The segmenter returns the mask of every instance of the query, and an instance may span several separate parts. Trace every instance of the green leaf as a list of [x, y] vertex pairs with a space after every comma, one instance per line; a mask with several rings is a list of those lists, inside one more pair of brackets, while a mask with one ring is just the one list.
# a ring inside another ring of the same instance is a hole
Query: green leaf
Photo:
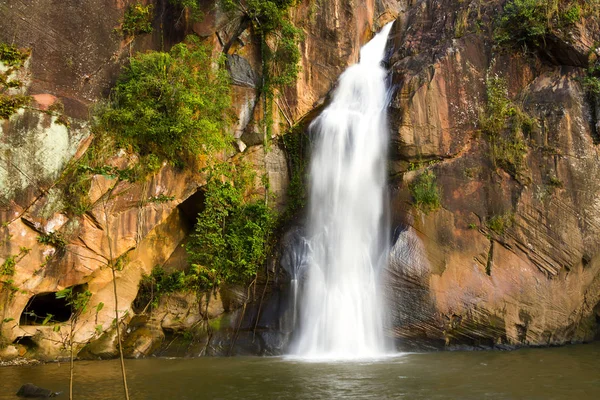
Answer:
[[53, 316], [53, 314], [48, 313], [44, 319], [42, 323], [42, 325], [46, 325], [51, 319]]

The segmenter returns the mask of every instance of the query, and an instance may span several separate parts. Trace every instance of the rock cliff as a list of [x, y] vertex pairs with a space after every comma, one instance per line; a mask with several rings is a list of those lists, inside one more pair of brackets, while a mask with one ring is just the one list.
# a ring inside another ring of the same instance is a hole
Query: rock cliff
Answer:
[[[10, 0], [0, 5], [0, 41], [31, 50], [18, 69], [0, 63], [0, 73], [23, 83], [21, 87], [7, 89], [8, 95], [31, 95], [30, 103], [0, 123], [0, 262], [11, 269], [0, 276], [0, 357], [64, 358], [72, 322], [71, 308], [55, 294], [66, 288], [91, 294], [88, 306], [75, 325], [73, 340], [81, 358], [116, 356], [115, 323], [123, 326], [126, 355], [272, 354], [283, 350], [289, 337], [287, 280], [278, 259], [298, 236], [290, 230], [250, 289], [232, 284], [200, 296], [174, 292], [155, 301], [143, 288], [143, 278], [158, 265], [170, 272], [189, 268], [182, 245], [186, 243], [202, 204], [206, 177], [196, 168], [180, 169], [166, 163], [143, 181], [130, 182], [109, 174], [93, 174], [89, 191], [82, 193], [92, 206], [79, 216], [69, 212], [63, 184], [70, 166], [83, 155], [93, 139], [91, 125], [94, 105], [107, 97], [129, 55], [148, 50], [167, 50], [189, 34], [197, 34], [217, 54], [224, 53], [232, 84], [235, 121], [229, 132], [239, 151], [224, 156], [230, 160], [245, 160], [268, 178], [254, 184], [281, 212], [287, 207], [295, 160], [281, 135], [307, 125], [324, 103], [341, 72], [358, 59], [358, 50], [382, 24], [395, 20], [387, 47], [392, 95], [390, 106], [390, 191], [393, 246], [386, 278], [391, 324], [388, 334], [402, 346], [427, 344], [437, 347], [460, 345], [483, 346], [547, 345], [592, 340], [598, 335], [600, 315], [600, 207], [598, 102], [583, 83], [598, 54], [594, 44], [600, 42], [597, 16], [585, 14], [568, 28], [548, 31], [543, 45], [531, 49], [499, 47], [493, 31], [505, 1], [395, 0], [303, 0], [291, 9], [291, 21], [305, 33], [300, 45], [300, 72], [294, 84], [276, 94], [270, 111], [261, 100], [261, 54], [256, 35], [242, 15], [224, 11], [218, 1], [199, 0], [202, 18], [196, 21], [174, 1], [92, 0], [81, 6]], [[152, 32], [126, 38], [118, 32], [128, 7], [136, 4], [153, 4]], [[124, 168], [139, 161], [135, 153], [116, 148], [107, 160], [110, 167]], [[423, 203], [414, 189], [421, 186], [434, 193], [435, 204]], [[264, 115], [273, 114], [271, 137], [265, 140]], [[498, 132], [490, 133], [496, 111], [504, 121]], [[116, 275], [118, 307], [113, 292], [113, 268]], [[492, 106], [494, 95], [504, 107], [499, 111]], [[49, 313], [57, 323], [42, 322]], [[519, 121], [518, 132], [510, 127]]]
[[[396, 242], [390, 259], [390, 293], [396, 338], [423, 338], [439, 345], [551, 345], [593, 340], [598, 335], [600, 316], [600, 215], [598, 171], [600, 167], [596, 102], [583, 83], [597, 57], [598, 19], [593, 11], [567, 28], [549, 30], [544, 45], [528, 48], [499, 46], [494, 35], [505, 2], [420, 1], [407, 9], [397, 20], [389, 43], [393, 49], [390, 65], [395, 94], [390, 105], [393, 153], [391, 193]], [[436, 177], [433, 190], [438, 191], [440, 208], [424, 213], [416, 206], [415, 184], [425, 174]], [[489, 121], [501, 96], [513, 115], [528, 115], [521, 132], [515, 132], [516, 119], [503, 119], [501, 136], [491, 130]]]
[[[125, 352], [132, 357], [155, 353], [166, 335], [183, 342], [193, 335], [192, 344], [184, 343], [190, 354], [230, 354], [237, 340], [243, 350], [245, 332], [252, 332], [245, 351], [255, 353], [267, 351], [254, 340], [262, 313], [269, 332], [279, 320], [277, 303], [287, 304], [274, 288], [283, 283], [275, 258], [251, 293], [242, 287], [228, 287], [198, 298], [184, 294], [165, 295], [157, 305], [141, 304], [140, 281], [158, 265], [169, 271], [189, 268], [183, 248], [203, 201], [202, 192], [206, 177], [195, 168], [181, 169], [166, 164], [143, 181], [131, 182], [110, 174], [93, 174], [90, 189], [80, 193], [91, 206], [80, 215], [72, 215], [64, 184], [70, 168], [85, 153], [93, 139], [90, 119], [96, 103], [105, 99], [130, 55], [148, 50], [166, 50], [189, 34], [196, 34], [212, 47], [214, 55], [224, 52], [233, 87], [233, 107], [238, 121], [230, 128], [240, 153], [225, 156], [245, 160], [268, 179], [256, 183], [256, 191], [269, 194], [271, 204], [281, 211], [285, 209], [291, 172], [288, 152], [278, 138], [322, 103], [341, 72], [358, 58], [358, 49], [382, 23], [397, 15], [400, 5], [395, 2], [370, 1], [363, 3], [307, 0], [294, 6], [290, 19], [304, 31], [298, 80], [274, 98], [271, 145], [265, 149], [264, 127], [265, 105], [260, 100], [261, 59], [258, 38], [242, 14], [223, 10], [219, 1], [198, 1], [201, 16], [198, 20], [174, 1], [139, 1], [101, 0], [88, 2], [82, 7], [11, 0], [0, 5], [3, 22], [0, 40], [28, 52], [26, 60], [17, 67], [0, 64], [7, 80], [20, 81], [20, 87], [6, 89], [7, 96], [28, 95], [29, 103], [1, 121], [0, 205], [0, 260], [8, 269], [3, 271], [0, 308], [3, 357], [21, 356], [48, 359], [65, 356], [72, 328], [76, 350], [83, 357], [112, 357], [116, 355], [115, 308], [126, 335]], [[128, 10], [137, 5], [152, 7], [151, 33], [123, 34]], [[85, 311], [72, 327], [73, 315], [68, 301], [57, 299], [55, 295], [66, 288], [91, 295]], [[138, 163], [137, 154], [118, 149], [108, 157], [108, 168], [125, 168]], [[113, 297], [113, 268], [116, 274], [117, 298]], [[197, 328], [199, 333], [183, 338], [182, 333]], [[249, 299], [263, 299], [247, 306]]]

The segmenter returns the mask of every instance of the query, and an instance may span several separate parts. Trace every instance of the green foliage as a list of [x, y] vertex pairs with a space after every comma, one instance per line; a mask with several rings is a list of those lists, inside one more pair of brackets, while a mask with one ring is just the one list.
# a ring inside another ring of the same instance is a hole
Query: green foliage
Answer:
[[18, 49], [16, 46], [5, 43], [0, 43], [0, 61], [4, 64], [9, 67], [20, 68], [30, 55], [31, 53], [29, 49]]
[[126, 9], [120, 30], [125, 38], [130, 38], [141, 34], [152, 33], [153, 5], [144, 5], [140, 3], [135, 3], [137, 4], [129, 5]]
[[[229, 79], [227, 72], [223, 67], [223, 59], [213, 60], [208, 47], [199, 42], [197, 38], [189, 36], [186, 41], [173, 47], [169, 53], [152, 51], [133, 57], [125, 69], [112, 93], [111, 100], [100, 112], [100, 129], [114, 134], [118, 146], [129, 147], [143, 155], [151, 154], [169, 160], [177, 165], [184, 165], [187, 155], [210, 154], [228, 147], [231, 141], [223, 132], [230, 120], [229, 113], [231, 102]], [[217, 60], [218, 68], [214, 70], [212, 63]]]
[[184, 11], [188, 12], [192, 21], [198, 21], [202, 19], [203, 14], [200, 7], [199, 0], [169, 0], [170, 3], [181, 8]]
[[539, 45], [548, 31], [548, 21], [545, 4], [548, 1], [540, 0], [512, 0], [507, 2], [497, 23], [497, 28], [495, 34], [495, 40], [500, 44], [512, 44], [523, 45], [528, 44]]
[[19, 80], [15, 79], [9, 81], [9, 74], [5, 72], [6, 73], [0, 73], [0, 84], [2, 88], [4, 91], [8, 89], [17, 88], [21, 88], [23, 84], [23, 82]]
[[243, 13], [251, 22], [255, 33], [260, 37], [262, 66], [262, 93], [265, 104], [265, 112], [263, 124], [265, 128], [265, 142], [271, 135], [273, 120], [272, 112], [275, 89], [280, 90], [294, 83], [300, 70], [299, 63], [301, 56], [298, 44], [304, 39], [304, 33], [291, 22], [288, 11], [292, 6], [296, 4], [296, 0], [221, 0], [225, 10], [237, 10]]
[[590, 95], [595, 96], [600, 96], [600, 78], [595, 76], [591, 74], [587, 75], [589, 76], [585, 76], [582, 80], [583, 86], [587, 93], [588, 92]]
[[88, 290], [82, 291], [76, 290], [72, 287], [68, 287], [59, 291], [54, 294], [57, 299], [64, 299], [67, 301], [67, 305], [70, 305], [75, 314], [78, 315], [86, 311], [90, 299], [93, 294]]
[[57, 232], [49, 232], [38, 236], [37, 240], [39, 243], [53, 246], [59, 249], [63, 249], [67, 246], [67, 242], [61, 234]]
[[162, 194], [160, 194], [160, 195], [152, 197], [147, 201], [154, 203], [160, 203], [158, 204], [169, 202], [175, 200], [175, 196], [169, 196]]
[[48, 313], [44, 319], [43, 318], [42, 325], [46, 325], [50, 320], [51, 322], [51, 320], [54, 315], [49, 313]]
[[568, 5], [564, 11], [560, 15], [561, 20], [568, 25], [572, 25], [578, 22], [582, 17], [583, 12], [581, 7], [578, 3], [574, 3]]
[[135, 181], [135, 171], [130, 168], [120, 169], [114, 166], [107, 165], [103, 165], [98, 167], [93, 167], [88, 165], [80, 164], [78, 166], [78, 172], [82, 174], [101, 175], [110, 178], [114, 179], [118, 179], [126, 181]]
[[190, 285], [198, 289], [211, 288], [223, 283], [244, 283], [255, 275], [269, 253], [270, 237], [275, 219], [273, 213], [264, 202], [245, 198], [244, 193], [250, 179], [247, 174], [230, 164], [224, 164], [213, 169], [210, 173], [205, 193], [204, 210], [199, 214], [195, 229], [186, 247], [192, 268]]
[[0, 119], [7, 119], [19, 109], [25, 106], [29, 103], [31, 99], [29, 96], [19, 95], [12, 95], [0, 94]]
[[510, 228], [513, 226], [515, 218], [514, 217], [514, 213], [509, 212], [501, 215], [496, 215], [489, 219], [487, 223], [488, 228], [494, 232], [499, 235], [503, 235], [506, 229]]
[[5, 260], [0, 267], [0, 275], [6, 275], [10, 276], [14, 275], [15, 271], [16, 260], [17, 256], [13, 255], [9, 255]]
[[0, 60], [8, 69], [4, 72], [0, 74], [0, 119], [9, 119], [18, 109], [27, 106], [32, 99], [28, 96], [17, 94], [12, 95], [6, 94], [8, 90], [22, 87], [22, 82], [17, 79], [8, 80], [13, 71], [22, 67], [25, 61], [30, 55], [30, 50], [20, 50], [16, 47], [5, 43], [0, 43]]
[[439, 190], [437, 186], [437, 181], [436, 176], [433, 171], [427, 170], [415, 178], [415, 180], [409, 184], [409, 189], [413, 199], [413, 203], [417, 208], [426, 213], [436, 210], [441, 207], [441, 198]]
[[75, 172], [70, 174], [71, 177], [68, 181], [63, 191], [65, 196], [67, 211], [75, 215], [82, 215], [91, 210], [91, 204], [87, 195], [89, 191], [91, 183], [91, 176], [87, 174], [80, 174]]
[[557, 188], [558, 189], [563, 187], [563, 183], [562, 182], [558, 177], [554, 176], [550, 176], [549, 180], [548, 181], [548, 185], [553, 188]]
[[515, 178], [522, 173], [525, 167], [523, 160], [528, 150], [525, 140], [524, 135], [529, 134], [535, 125], [535, 121], [524, 112], [509, 99], [506, 81], [502, 78], [496, 76], [487, 78], [487, 100], [486, 113], [480, 119], [481, 126], [490, 144], [491, 157], [494, 165], [502, 168]]
[[467, 8], [457, 12], [454, 25], [454, 33], [456, 38], [461, 38], [467, 33], [469, 20], [468, 21], [469, 15], [469, 8]]
[[497, 44], [520, 47], [544, 47], [546, 35], [555, 30], [567, 28], [580, 20], [583, 12], [581, 7], [576, 0], [561, 1], [557, 0], [509, 0], [504, 7], [503, 11], [496, 22], [496, 28], [494, 36]]
[[[596, 97], [600, 96], [600, 63], [596, 60], [595, 62], [591, 61], [589, 66], [587, 70], [587, 75], [582, 78], [582, 82], [583, 86], [589, 97], [595, 102]], [[592, 52], [597, 50], [600, 45], [596, 45], [591, 51]]]
[[135, 301], [134, 307], [138, 307], [145, 310], [148, 305], [154, 308], [158, 306], [159, 302], [163, 295], [172, 293], [178, 291], [185, 291], [194, 289], [191, 284], [192, 279], [182, 271], [176, 271], [169, 273], [160, 266], [155, 266], [150, 275], [143, 275], [140, 284], [138, 295]]
[[16, 272], [15, 268], [17, 263], [26, 255], [30, 253], [31, 249], [23, 246], [19, 248], [19, 253], [16, 255], [9, 255], [0, 266], [0, 276], [3, 275], [12, 276]]

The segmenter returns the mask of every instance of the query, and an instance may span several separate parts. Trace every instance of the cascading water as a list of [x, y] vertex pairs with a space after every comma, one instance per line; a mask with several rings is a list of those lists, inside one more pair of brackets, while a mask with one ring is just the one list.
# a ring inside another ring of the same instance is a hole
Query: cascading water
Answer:
[[309, 127], [314, 141], [310, 173], [310, 189], [308, 227], [308, 239], [310, 243], [310, 253], [300, 300], [300, 324], [297, 339], [292, 347], [292, 353], [301, 357], [335, 359], [371, 358], [383, 355], [386, 351], [383, 329], [383, 302], [377, 276], [387, 258], [388, 250], [387, 230], [384, 223], [387, 147], [388, 139], [386, 115], [387, 102], [386, 71], [382, 66], [387, 39], [391, 26], [391, 22], [361, 49], [359, 63], [347, 69], [340, 78], [331, 103]]

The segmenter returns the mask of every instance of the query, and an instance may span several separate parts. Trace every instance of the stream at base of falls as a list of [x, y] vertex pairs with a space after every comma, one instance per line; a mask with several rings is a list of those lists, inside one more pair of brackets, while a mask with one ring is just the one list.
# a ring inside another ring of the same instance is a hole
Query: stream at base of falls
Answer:
[[[332, 363], [306, 362], [279, 357], [251, 357], [166, 359], [154, 358], [126, 361], [131, 399], [335, 399], [342, 398], [365, 399], [472, 399], [583, 400], [600, 398], [600, 342], [590, 344], [508, 351], [464, 351], [403, 354], [377, 361]], [[29, 382], [56, 391], [63, 391], [59, 398], [68, 398], [69, 363], [50, 363], [45, 365], [0, 367], [0, 399], [16, 399], [15, 393], [22, 384]], [[75, 364], [74, 399], [123, 399], [118, 360], [105, 361], [82, 361]]]

